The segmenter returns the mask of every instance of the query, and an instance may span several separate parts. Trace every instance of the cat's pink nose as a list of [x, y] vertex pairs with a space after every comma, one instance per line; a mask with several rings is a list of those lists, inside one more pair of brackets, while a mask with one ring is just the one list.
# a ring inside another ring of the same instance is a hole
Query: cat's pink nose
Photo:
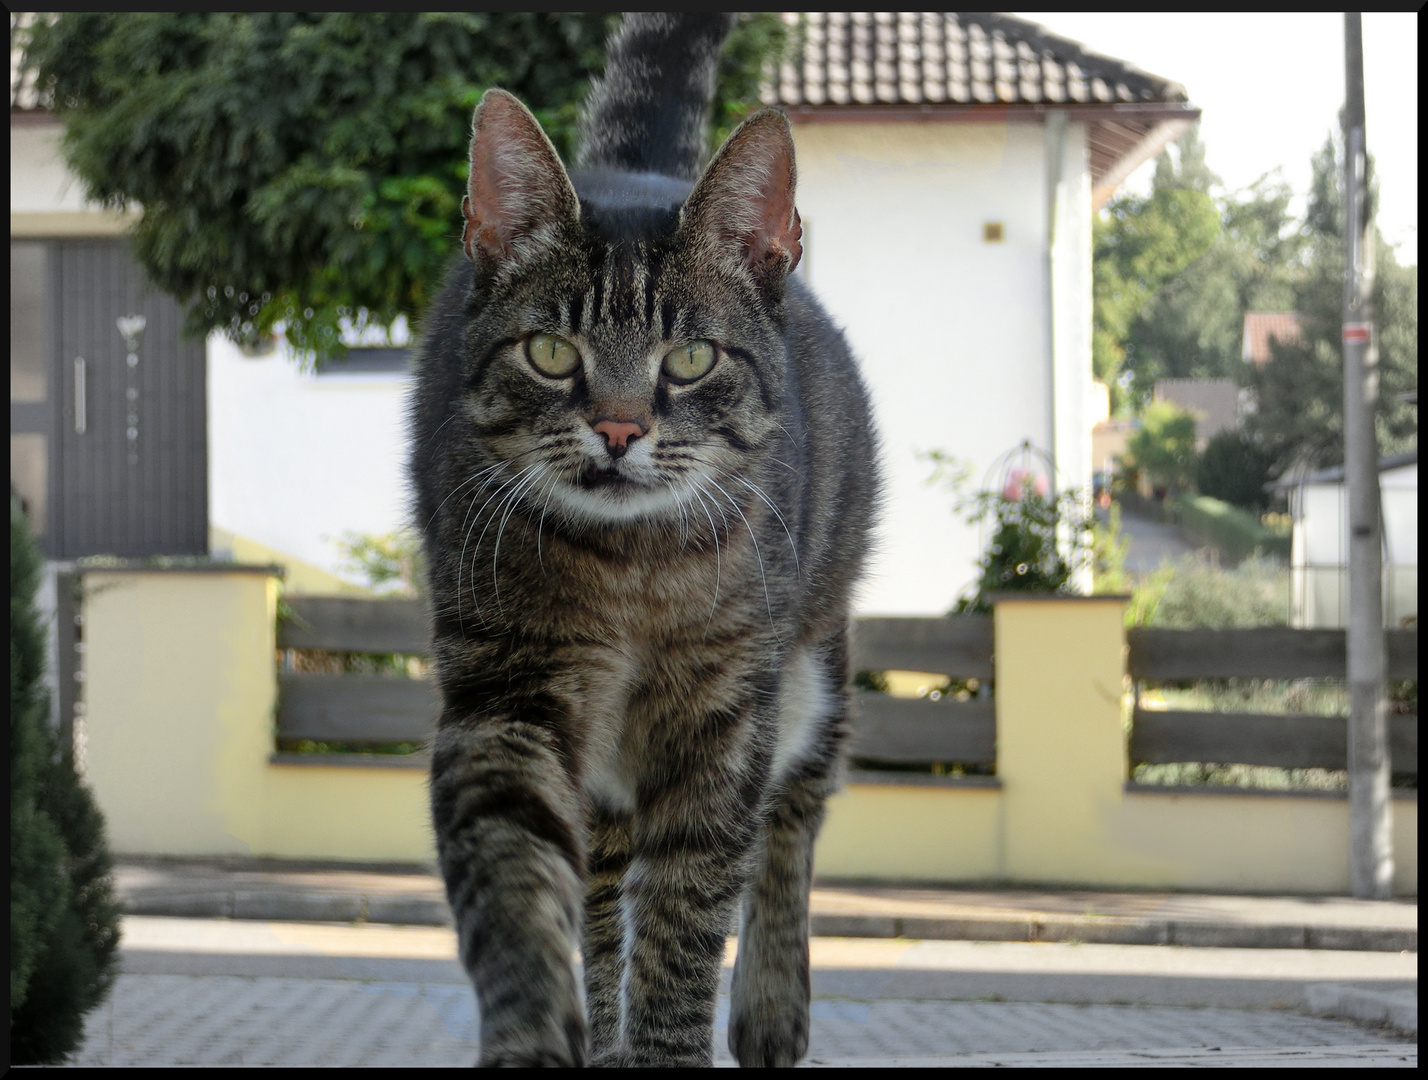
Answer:
[[613, 456], [619, 457], [626, 451], [628, 442], [645, 434], [644, 430], [638, 423], [609, 420], [602, 420], [591, 426], [595, 432], [604, 436], [607, 443], [607, 448]]

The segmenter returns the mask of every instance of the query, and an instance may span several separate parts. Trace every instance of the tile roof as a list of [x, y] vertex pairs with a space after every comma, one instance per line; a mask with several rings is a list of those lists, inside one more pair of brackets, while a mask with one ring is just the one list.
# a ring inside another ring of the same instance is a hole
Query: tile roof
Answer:
[[1247, 363], [1252, 362], [1257, 365], [1263, 365], [1271, 358], [1270, 343], [1271, 338], [1286, 344], [1298, 342], [1301, 336], [1300, 314], [1293, 312], [1247, 312], [1244, 317], [1242, 344], [1242, 359]]
[[1186, 103], [1186, 89], [1170, 80], [1144, 72], [1123, 61], [1097, 54], [1074, 41], [1052, 34], [1037, 24], [1000, 13], [854, 12], [787, 13], [784, 20], [799, 29], [802, 45], [797, 56], [783, 64], [762, 90], [764, 103], [785, 106], [919, 105], [929, 103], [994, 104], [1047, 104]]
[[1062, 109], [1086, 121], [1094, 206], [1100, 207], [1134, 168], [1158, 153], [1200, 116], [1180, 84], [1092, 51], [1037, 24], [1002, 13], [844, 12], [803, 12], [783, 15], [800, 42], [796, 55], [767, 76], [761, 93], [765, 103], [783, 107], [795, 121], [918, 119], [998, 111], [1004, 119], [1038, 119], [1049, 109]]

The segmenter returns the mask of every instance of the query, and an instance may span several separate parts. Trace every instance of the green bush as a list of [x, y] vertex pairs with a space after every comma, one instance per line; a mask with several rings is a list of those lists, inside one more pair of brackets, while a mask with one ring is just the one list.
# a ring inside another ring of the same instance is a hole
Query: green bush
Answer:
[[1121, 534], [1122, 511], [1119, 502], [1111, 502], [1104, 525], [1098, 519], [1092, 518], [1090, 552], [1094, 594], [1125, 594], [1132, 590], [1133, 576], [1127, 571], [1126, 562], [1131, 539]]
[[1227, 559], [1237, 561], [1258, 554], [1280, 556], [1287, 559], [1289, 555], [1289, 537], [1276, 534], [1261, 524], [1257, 517], [1222, 500], [1205, 495], [1180, 498], [1175, 505], [1175, 513], [1183, 528], [1199, 542], [1214, 547]]
[[953, 609], [954, 613], [991, 612], [991, 596], [997, 593], [1023, 592], [1057, 594], [1069, 592], [1073, 560], [1084, 554], [1078, 546], [1069, 559], [1058, 543], [1058, 531], [1065, 528], [1078, 545], [1084, 545], [1089, 526], [1075, 493], [1053, 496], [1044, 478], [1015, 469], [1002, 492], [981, 492], [961, 504], [971, 523], [989, 520], [994, 529], [987, 549], [978, 562], [979, 576], [972, 591], [960, 598]]
[[1194, 463], [1195, 484], [1200, 494], [1218, 499], [1235, 506], [1261, 512], [1268, 508], [1268, 493], [1264, 491], [1275, 456], [1238, 430], [1225, 430], [1212, 437]]
[[1195, 417], [1170, 401], [1156, 400], [1146, 408], [1141, 418], [1141, 425], [1129, 438], [1120, 468], [1140, 473], [1149, 481], [1158, 497], [1168, 495], [1172, 498], [1189, 488], [1194, 460]]
[[1207, 558], [1191, 555], [1141, 578], [1134, 591], [1130, 607], [1132, 624], [1168, 628], [1242, 628], [1287, 624], [1289, 605], [1289, 576], [1287, 568], [1277, 560], [1258, 556], [1248, 558], [1232, 569], [1222, 568]]
[[70, 753], [62, 752], [48, 719], [49, 699], [42, 680], [45, 659], [43, 626], [35, 604], [41, 560], [22, 511], [11, 497], [11, 904], [10, 1035], [11, 1057], [15, 1064], [60, 1063], [81, 1042], [84, 1015], [104, 999], [112, 983], [119, 936], [119, 909], [114, 897], [102, 816], [89, 791], [80, 782]]

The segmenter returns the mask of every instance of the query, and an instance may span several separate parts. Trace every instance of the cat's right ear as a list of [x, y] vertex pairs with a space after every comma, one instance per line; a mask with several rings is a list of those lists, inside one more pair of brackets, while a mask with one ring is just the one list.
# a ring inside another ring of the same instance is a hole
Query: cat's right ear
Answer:
[[463, 245], [468, 256], [479, 265], [498, 263], [540, 245], [541, 239], [562, 223], [579, 219], [578, 198], [552, 144], [530, 111], [517, 98], [504, 90], [488, 89], [474, 112], [467, 197], [463, 199], [462, 209], [465, 222]]
[[765, 109], [746, 120], [725, 142], [686, 201], [681, 213], [682, 229], [712, 245], [715, 252], [751, 272], [760, 285], [780, 292], [784, 278], [796, 267], [802, 255], [801, 224], [795, 205], [796, 170], [793, 141], [788, 119], [775, 109]]

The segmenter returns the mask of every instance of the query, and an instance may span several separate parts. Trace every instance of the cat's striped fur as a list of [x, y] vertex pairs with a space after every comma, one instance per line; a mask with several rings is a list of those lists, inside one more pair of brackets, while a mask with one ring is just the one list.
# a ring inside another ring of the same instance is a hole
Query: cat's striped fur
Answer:
[[[808, 1042], [807, 910], [812, 848], [826, 798], [836, 785], [845, 722], [846, 622], [876, 500], [875, 449], [866, 395], [845, 342], [800, 282], [788, 276], [800, 253], [789, 124], [772, 110], [748, 119], [701, 174], [703, 128], [727, 17], [642, 15], [626, 18], [586, 112], [579, 171], [571, 181], [531, 117], [511, 96], [492, 91], [477, 110], [463, 258], [429, 317], [418, 368], [411, 467], [428, 559], [436, 667], [444, 702], [432, 753], [431, 802], [442, 871], [481, 1011], [483, 1064], [709, 1064], [718, 976], [727, 934], [739, 930], [729, 1041], [741, 1064], [793, 1064]], [[579, 349], [579, 367], [560, 379], [541, 374], [523, 349], [534, 334], [556, 334]], [[694, 340], [717, 343], [717, 363], [688, 385], [665, 376], [660, 358]], [[617, 446], [597, 423], [639, 432]], [[583, 993], [573, 962], [583, 952]]]

